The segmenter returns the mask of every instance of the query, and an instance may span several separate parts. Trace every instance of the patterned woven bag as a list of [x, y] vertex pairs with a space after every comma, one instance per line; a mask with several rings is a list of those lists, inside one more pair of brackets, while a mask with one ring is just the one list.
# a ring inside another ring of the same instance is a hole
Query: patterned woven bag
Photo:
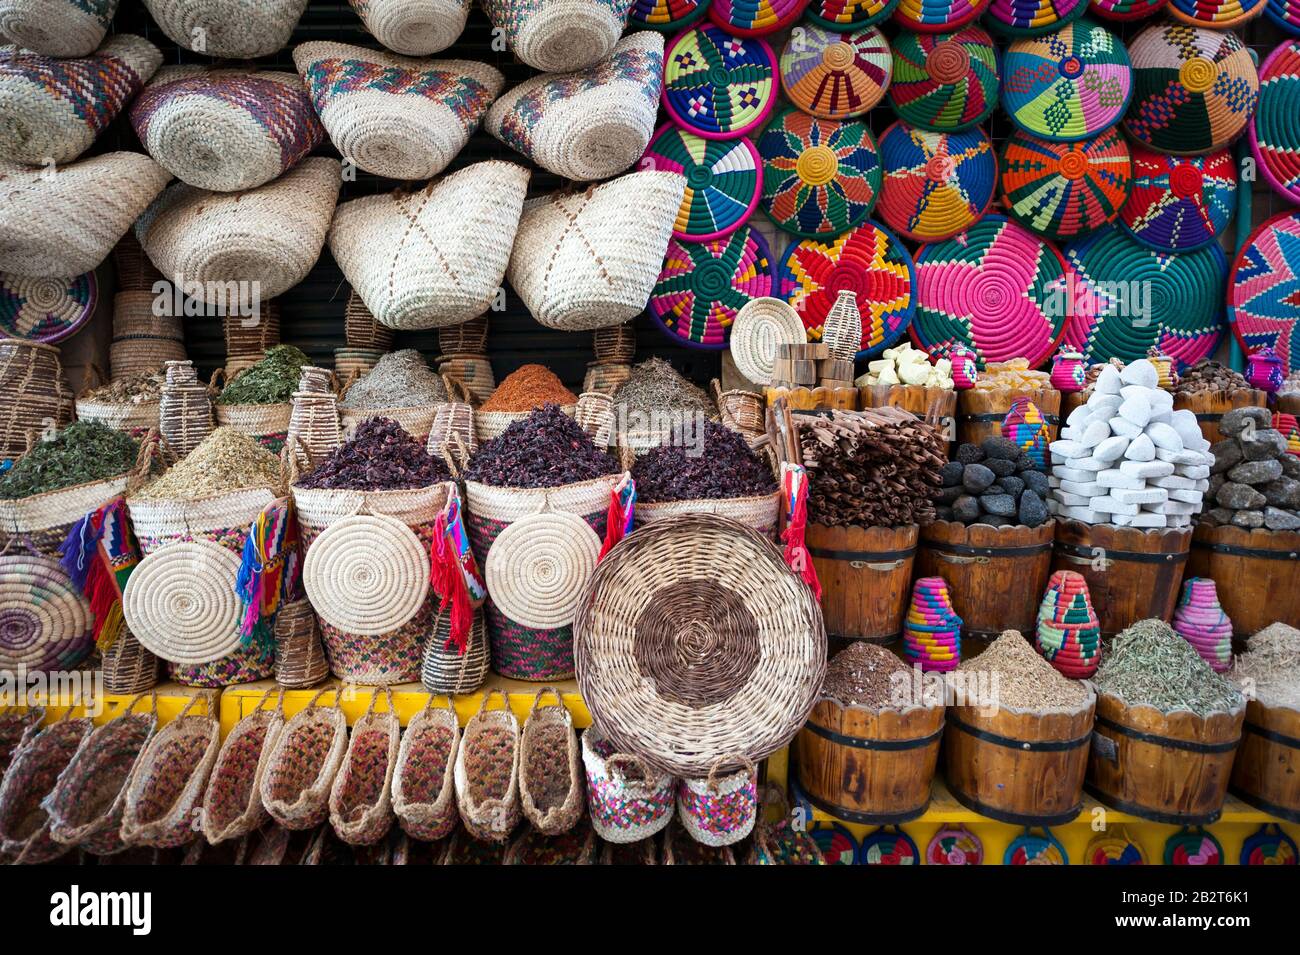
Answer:
[[[392, 693], [387, 685], [372, 690], [370, 702], [365, 713], [354, 725], [346, 754], [332, 787], [329, 799], [330, 825], [341, 840], [355, 846], [372, 845], [384, 837], [392, 825], [391, 785], [398, 752], [401, 729], [393, 705]], [[388, 706], [385, 712], [376, 712], [376, 702], [382, 692]]]
[[[520, 729], [506, 693], [501, 690], [490, 690], [484, 693], [479, 709], [466, 725], [456, 758], [454, 777], [458, 813], [467, 831], [478, 840], [504, 845], [520, 819], [521, 810], [519, 795]], [[501, 710], [487, 710], [494, 695], [500, 697]]]
[[90, 55], [102, 42], [119, 5], [119, 0], [0, 0], [0, 37], [24, 49], [52, 57], [81, 57]]
[[432, 693], [454, 695], [476, 692], [483, 684], [489, 671], [490, 653], [482, 609], [474, 610], [474, 617], [465, 651], [460, 653], [450, 640], [450, 614], [439, 611], [422, 657], [420, 680], [424, 687]]
[[[520, 748], [519, 787], [523, 814], [537, 832], [547, 836], [556, 836], [573, 828], [583, 813], [584, 801], [579, 741], [569, 712], [558, 690], [548, 686], [538, 690], [523, 729]], [[542, 699], [548, 692], [554, 697], [555, 706], [542, 707]]]
[[[303, 830], [317, 827], [328, 818], [330, 791], [348, 746], [348, 728], [341, 706], [344, 693], [343, 688], [319, 690], [303, 709], [293, 716], [273, 742], [267, 740], [271, 750], [259, 783], [262, 804], [275, 822], [289, 830]], [[317, 701], [327, 692], [333, 692], [336, 698], [332, 707], [317, 706]]]
[[536, 69], [551, 73], [586, 68], [610, 55], [626, 25], [632, 0], [483, 0], [482, 6], [495, 27], [501, 31], [519, 59]]
[[445, 708], [434, 708], [435, 696], [430, 696], [426, 706], [411, 719], [401, 741], [392, 780], [392, 806], [402, 830], [412, 839], [430, 842], [444, 838], [452, 832], [458, 819], [454, 787], [454, 776], [460, 733], [458, 718], [449, 698], [445, 702]]
[[367, 30], [383, 45], [396, 53], [409, 56], [425, 56], [452, 46], [464, 29], [471, 6], [470, 0], [349, 0]]
[[0, 783], [0, 857], [12, 858], [16, 864], [40, 864], [51, 861], [66, 852], [69, 847], [51, 840], [49, 817], [41, 802], [53, 789], [60, 775], [67, 767], [83, 741], [94, 728], [90, 718], [68, 718], [40, 730], [16, 754]]
[[[264, 824], [269, 817], [262, 804], [260, 784], [276, 741], [284, 726], [283, 691], [272, 688], [266, 691], [251, 711], [238, 722], [223, 742], [215, 760], [205, 793], [201, 818], [203, 833], [209, 843], [215, 845], [223, 841], [242, 838]], [[273, 693], [277, 693], [276, 706], [270, 710], [264, 706]]]
[[503, 859], [503, 865], [526, 865], [545, 866], [568, 865], [593, 865], [597, 863], [599, 841], [590, 825], [582, 819], [572, 828], [558, 835], [552, 836], [532, 828], [524, 828], [520, 835], [512, 842]]
[[283, 49], [310, 0], [144, 0], [144, 5], [166, 35], [184, 49], [217, 57], [237, 59], [251, 59], [271, 55]]
[[8, 707], [0, 710], [0, 777], [5, 772], [16, 753], [23, 746], [39, 731], [46, 715], [44, 707]]
[[93, 615], [86, 599], [56, 559], [37, 553], [29, 542], [23, 541], [24, 552], [0, 555], [0, 671], [39, 673], [68, 670], [77, 667], [94, 649]]
[[583, 732], [581, 748], [586, 780], [587, 806], [593, 827], [600, 838], [613, 843], [633, 843], [655, 835], [670, 823], [674, 810], [673, 777], [651, 768], [639, 756], [615, 753], [613, 745], [594, 727]]
[[758, 786], [757, 771], [753, 761], [743, 760], [744, 768], [732, 773], [719, 775], [714, 767], [705, 779], [680, 779], [677, 784], [676, 805], [677, 815], [687, 833], [698, 842], [711, 846], [727, 846], [744, 839], [753, 830], [758, 814]]

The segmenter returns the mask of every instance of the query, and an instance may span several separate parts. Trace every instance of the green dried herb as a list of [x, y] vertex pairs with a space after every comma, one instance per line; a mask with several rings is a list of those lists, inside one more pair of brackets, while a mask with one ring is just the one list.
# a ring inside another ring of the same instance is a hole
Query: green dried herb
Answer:
[[130, 470], [135, 464], [139, 449], [137, 442], [126, 433], [114, 430], [98, 422], [77, 421], [60, 431], [51, 439], [41, 443], [15, 462], [0, 480], [0, 498], [7, 499], [23, 498], [118, 476]]
[[1129, 705], [1149, 705], [1165, 713], [1177, 710], [1188, 710], [1201, 717], [1215, 710], [1228, 710], [1243, 703], [1242, 695], [1231, 682], [1211, 668], [1188, 642], [1162, 621], [1154, 618], [1139, 621], [1118, 635], [1110, 646], [1094, 679], [1098, 691], [1116, 696]]
[[288, 402], [297, 387], [302, 366], [312, 364], [307, 355], [292, 345], [277, 345], [267, 350], [266, 357], [240, 374], [225, 387], [217, 399], [217, 404], [272, 404]]

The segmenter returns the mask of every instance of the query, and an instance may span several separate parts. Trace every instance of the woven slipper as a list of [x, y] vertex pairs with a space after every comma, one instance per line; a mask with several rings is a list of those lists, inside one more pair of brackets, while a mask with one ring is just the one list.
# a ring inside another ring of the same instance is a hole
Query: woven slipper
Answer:
[[1276, 25], [1291, 35], [1300, 36], [1300, 0], [1267, 0], [1265, 12], [1265, 16]]
[[1132, 92], [1133, 78], [1128, 54], [1122, 41], [1107, 29], [1089, 20], [1080, 20], [1044, 37], [1019, 39], [1011, 43], [1003, 59], [1001, 105], [1015, 124], [1029, 133], [1054, 141], [1076, 141], [1094, 136], [1118, 122], [1124, 114]]
[[1222, 235], [1235, 214], [1237, 201], [1237, 168], [1231, 150], [1224, 150], [1199, 157], [1173, 157], [1134, 143], [1132, 147], [1133, 181], [1131, 193], [1121, 212], [1121, 222], [1139, 242], [1162, 252], [1186, 252], [1212, 244]]
[[1056, 240], [1067, 240], [1116, 220], [1128, 197], [1131, 181], [1131, 164], [1128, 146], [1118, 128], [1112, 128], [1096, 137], [1073, 144], [1054, 143], [1017, 130], [1007, 140], [1000, 165], [1000, 181], [1004, 202], [1009, 215], [1031, 230]]
[[709, 0], [633, 0], [629, 13], [629, 25], [634, 28], [639, 26], [666, 33], [672, 33], [691, 25], [704, 15], [709, 5]]
[[360, 0], [349, 0], [367, 30], [387, 49], [405, 56], [427, 56], [450, 47], [461, 35], [466, 24], [471, 5], [470, 0]]
[[1089, 8], [1089, 0], [992, 0], [986, 13], [985, 21], [990, 29], [1007, 36], [1037, 36], [1053, 32], [1083, 16]]
[[73, 334], [83, 326], [95, 312], [98, 301], [98, 283], [94, 271], [70, 279], [50, 278], [36, 279], [0, 274], [0, 336], [47, 343], [57, 342]]
[[953, 31], [972, 22], [984, 12], [990, 0], [902, 0], [893, 13], [893, 21], [903, 28], [920, 32], [944, 32]]
[[[1127, 363], [1145, 357], [1152, 346], [1174, 359], [1178, 371], [1214, 353], [1223, 331], [1221, 304], [1228, 266], [1221, 248], [1215, 243], [1196, 251], [1173, 255], [1161, 254], [1142, 245], [1116, 224], [1068, 245], [1063, 251], [1074, 274], [1071, 301], [1072, 312], [1064, 341], [1084, 354], [1088, 364], [1104, 363], [1115, 357]], [[1142, 289], [1143, 302], [1125, 302], [1128, 289]]]
[[770, 46], [762, 39], [738, 39], [711, 23], [686, 30], [672, 40], [665, 54], [663, 89], [663, 105], [670, 118], [681, 127], [708, 139], [727, 139], [739, 137], [759, 127], [769, 116], [779, 95], [776, 58]]
[[1260, 94], [1258, 104], [1249, 127], [1250, 146], [1266, 180], [1282, 197], [1293, 203], [1300, 203], [1300, 40], [1289, 40], [1276, 48], [1266, 59], [1260, 69]]
[[1228, 303], [1232, 330], [1241, 346], [1248, 354], [1270, 346], [1292, 372], [1300, 367], [1300, 305], [1293, 291], [1300, 282], [1300, 211], [1280, 213], [1267, 220], [1254, 230], [1237, 255], [1228, 284]]
[[881, 135], [880, 154], [884, 175], [879, 212], [880, 218], [899, 234], [918, 242], [942, 240], [966, 231], [986, 213], [993, 200], [998, 178], [997, 163], [991, 143], [983, 131], [977, 128], [953, 132], [935, 132], [916, 129], [897, 121]]
[[917, 252], [917, 314], [910, 333], [914, 342], [935, 358], [948, 357], [951, 347], [959, 343], [975, 351], [980, 365], [1024, 357], [1032, 367], [1044, 363], [1055, 350], [1066, 328], [1066, 268], [1061, 254], [1053, 245], [1004, 217], [989, 215], [957, 239], [920, 247]]
[[1258, 76], [1249, 48], [1233, 33], [1171, 23], [1144, 28], [1130, 46], [1133, 68], [1133, 102], [1124, 126], [1133, 139], [1160, 151], [1180, 155], [1202, 154], [1223, 148], [1241, 134], [1256, 106], [1259, 90]]
[[50, 57], [69, 58], [88, 56], [101, 44], [118, 8], [118, 0], [56, 0], [50, 3], [43, 0], [0, 0], [0, 39], [16, 44], [19, 48]]
[[800, 344], [807, 341], [806, 332], [797, 312], [787, 303], [776, 297], [752, 300], [742, 307], [732, 324], [729, 342], [730, 353], [738, 371], [748, 380], [761, 386], [772, 381], [775, 362], [779, 346], [785, 344]]
[[713, 0], [707, 12], [711, 21], [732, 35], [743, 37], [757, 37], [777, 32], [789, 26], [799, 19], [810, 0]]
[[821, 118], [842, 119], [864, 115], [882, 100], [890, 83], [893, 62], [889, 44], [878, 28], [871, 27], [850, 33], [836, 33], [817, 26], [806, 25], [786, 43], [780, 58], [781, 82], [787, 97], [801, 110]]
[[1203, 26], [1215, 29], [1236, 29], [1264, 13], [1267, 0], [1169, 0], [1168, 11], [1174, 19], [1196, 26]]
[[686, 177], [687, 185], [683, 202], [674, 223], [673, 236], [686, 241], [706, 241], [727, 236], [744, 224], [759, 202], [763, 179], [758, 151], [749, 139], [708, 140], [669, 123], [659, 128], [641, 160], [639, 168], [673, 171]]
[[795, 307], [811, 341], [820, 341], [825, 319], [842, 289], [854, 290], [863, 325], [863, 335], [858, 358], [872, 358], [898, 341], [906, 332], [916, 308], [916, 282], [913, 261], [906, 248], [892, 233], [870, 220], [839, 237], [825, 241], [806, 239], [788, 247], [778, 275], [778, 295]]
[[992, 39], [982, 28], [972, 25], [952, 34], [931, 34], [903, 31], [895, 39], [892, 46], [892, 82], [888, 91], [890, 104], [901, 119], [915, 127], [934, 130], [962, 130], [981, 123], [991, 115], [997, 104], [998, 84], [998, 62]]
[[662, 270], [651, 294], [647, 308], [661, 329], [677, 344], [712, 350], [727, 348], [731, 327], [740, 309], [754, 299], [771, 297], [774, 284], [768, 246], [756, 229], [744, 227], [727, 237], [703, 243], [670, 240]]
[[1089, 7], [1090, 12], [1107, 20], [1119, 22], [1135, 21], [1152, 16], [1167, 4], [1170, 0], [1090, 0]]
[[806, 15], [810, 22], [834, 32], [849, 32], [880, 23], [887, 19], [899, 4], [900, 0], [814, 0], [807, 8]]

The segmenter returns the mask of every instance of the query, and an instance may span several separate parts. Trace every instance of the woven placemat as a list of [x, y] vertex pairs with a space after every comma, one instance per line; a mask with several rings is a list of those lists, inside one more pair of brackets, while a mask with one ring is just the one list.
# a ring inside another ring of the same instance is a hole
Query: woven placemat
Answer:
[[1169, 0], [1090, 0], [1089, 7], [1090, 12], [1105, 19], [1118, 22], [1134, 21], [1153, 16], [1156, 12], [1165, 7]]
[[57, 342], [77, 332], [95, 312], [98, 302], [98, 284], [94, 271], [71, 278], [30, 278], [0, 273], [0, 336], [47, 343]]
[[1267, 220], [1254, 230], [1238, 254], [1229, 280], [1227, 298], [1232, 329], [1243, 350], [1249, 353], [1270, 346], [1292, 372], [1300, 367], [1300, 255], [1300, 210], [1279, 214]]
[[760, 386], [771, 383], [779, 346], [785, 344], [800, 344], [807, 341], [806, 332], [797, 312], [786, 301], [773, 297], [752, 300], [741, 309], [732, 325], [729, 343], [730, 353], [738, 371], [748, 380]]
[[1265, 12], [1266, 0], [1169, 0], [1167, 11], [1174, 19], [1196, 26], [1204, 26], [1216, 29], [1237, 29]]
[[810, 22], [836, 32], [847, 32], [880, 23], [887, 19], [899, 4], [899, 0], [814, 0], [807, 8], [806, 15]]
[[685, 31], [671, 41], [665, 53], [663, 92], [663, 106], [672, 120], [684, 128], [709, 139], [726, 139], [738, 137], [760, 126], [770, 114], [779, 95], [776, 58], [770, 46], [762, 39], [740, 39], [711, 24], [704, 24]]
[[880, 155], [884, 178], [878, 215], [888, 226], [904, 236], [918, 242], [942, 240], [964, 231], [985, 215], [993, 199], [998, 179], [996, 156], [988, 138], [980, 128], [951, 132], [935, 132], [914, 128], [900, 121], [890, 126], [881, 136]]
[[1237, 201], [1237, 166], [1231, 151], [1223, 150], [1203, 156], [1178, 157], [1160, 153], [1136, 143], [1131, 146], [1133, 166], [1133, 186], [1128, 200], [1121, 211], [1121, 222], [1139, 242], [1162, 252], [1183, 252], [1203, 247], [1215, 241], [1226, 229], [1235, 214]]
[[1288, 40], [1280, 45], [1269, 55], [1260, 68], [1260, 97], [1248, 130], [1251, 149], [1268, 183], [1284, 198], [1293, 203], [1300, 203], [1300, 40]]
[[890, 83], [892, 68], [890, 45], [881, 31], [873, 26], [847, 33], [835, 32], [815, 25], [804, 24], [797, 33], [792, 33], [782, 51], [779, 63], [782, 86], [789, 100], [803, 111], [822, 118], [841, 119], [864, 115], [882, 100]]
[[990, 29], [1009, 36], [1038, 36], [1053, 32], [1083, 16], [1089, 8], [1089, 0], [991, 0], [984, 19]]
[[1033, 231], [1054, 239], [1070, 239], [1115, 220], [1128, 197], [1132, 178], [1129, 148], [1118, 128], [1112, 128], [1095, 137], [1070, 144], [1048, 141], [1019, 130], [1012, 133], [1005, 145], [1000, 166], [1000, 184], [1008, 214]]
[[982, 122], [990, 116], [998, 102], [998, 61], [992, 38], [981, 28], [972, 24], [954, 33], [932, 34], [903, 31], [894, 39], [892, 46], [893, 70], [888, 95], [890, 104], [901, 119], [923, 129], [946, 130], [966, 129]]
[[893, 13], [893, 20], [902, 28], [922, 32], [943, 32], [955, 30], [970, 23], [983, 13], [990, 0], [902, 0]]
[[777, 32], [794, 23], [801, 16], [808, 5], [809, 0], [712, 0], [708, 12], [711, 21], [731, 34], [742, 37], [757, 37]]
[[241, 562], [237, 553], [210, 540], [189, 540], [166, 545], [143, 559], [132, 573], [123, 592], [122, 609], [128, 626], [141, 645], [162, 659], [179, 664], [203, 664], [222, 659], [240, 648], [241, 639], [242, 606], [234, 588]]
[[688, 241], [706, 241], [729, 235], [741, 226], [757, 206], [762, 187], [762, 170], [757, 150], [749, 139], [719, 140], [707, 139], [671, 124], [665, 124], [656, 133], [637, 168], [674, 171], [686, 177], [687, 185], [682, 204], [674, 224], [673, 236]]
[[484, 566], [485, 581], [494, 607], [509, 619], [525, 627], [543, 630], [558, 628], [572, 623], [600, 551], [601, 541], [589, 524], [577, 515], [560, 512], [545, 512], [525, 517], [506, 527], [491, 545]]
[[635, 27], [640, 26], [662, 32], [673, 32], [695, 23], [708, 10], [709, 0], [633, 0], [629, 12], [628, 21], [630, 26]]
[[72, 668], [87, 656], [93, 647], [92, 618], [88, 604], [54, 558], [27, 554], [0, 555], [0, 669], [17, 672], [20, 667], [32, 672]]
[[1265, 16], [1276, 25], [1288, 33], [1300, 37], [1300, 0], [1267, 0], [1265, 12]]
[[768, 244], [756, 230], [746, 226], [726, 237], [703, 243], [670, 240], [662, 269], [646, 307], [662, 331], [677, 344], [712, 350], [727, 348], [731, 327], [740, 309], [753, 299], [772, 296], [774, 284]]

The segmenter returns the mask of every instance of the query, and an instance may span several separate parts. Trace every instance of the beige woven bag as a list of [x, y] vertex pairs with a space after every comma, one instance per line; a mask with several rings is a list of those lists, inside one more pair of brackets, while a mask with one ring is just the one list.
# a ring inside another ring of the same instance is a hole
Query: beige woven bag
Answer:
[[425, 180], [442, 172], [465, 144], [504, 83], [504, 76], [495, 68], [477, 61], [416, 59], [344, 44], [320, 41], [300, 45], [294, 49], [294, 62], [305, 81], [322, 122], [340, 153], [362, 169], [390, 179]]
[[[330, 824], [339, 838], [352, 845], [371, 845], [386, 835], [392, 823], [391, 785], [398, 752], [401, 728], [393, 706], [392, 692], [387, 685], [373, 689], [367, 711], [354, 724], [346, 755], [332, 785], [329, 801]], [[388, 706], [384, 712], [376, 712], [376, 703], [382, 693]]]
[[166, 36], [185, 49], [218, 57], [237, 59], [251, 59], [275, 54], [286, 45], [309, 0], [144, 0], [144, 4]]
[[388, 49], [407, 56], [423, 56], [440, 51], [452, 45], [461, 34], [465, 26], [471, 5], [470, 0], [350, 0], [352, 6], [369, 32]]
[[458, 718], [449, 698], [444, 699], [445, 708], [434, 708], [434, 701], [440, 697], [431, 695], [425, 707], [411, 719], [401, 741], [392, 783], [392, 805], [401, 827], [411, 838], [431, 842], [445, 837], [451, 833], [457, 818], [453, 779], [460, 734]]
[[[579, 742], [571, 716], [558, 690], [548, 686], [538, 691], [522, 732], [519, 783], [523, 814], [536, 830], [548, 837], [570, 830], [581, 817], [585, 805]], [[554, 699], [554, 706], [542, 707], [543, 697], [549, 693]]]
[[[325, 821], [329, 812], [328, 800], [333, 782], [344, 757], [348, 742], [347, 722], [341, 708], [344, 687], [319, 690], [303, 709], [293, 716], [275, 740], [259, 785], [263, 805], [274, 821], [289, 830], [311, 829]], [[318, 706], [317, 702], [325, 692], [333, 692], [336, 698], [332, 707]]]
[[330, 249], [350, 283], [379, 322], [394, 329], [421, 329], [456, 324], [487, 312], [505, 275], [525, 198], [530, 171], [513, 163], [487, 161], [466, 167], [413, 193], [401, 191], [363, 198], [339, 204], [329, 236]]
[[[226, 840], [245, 836], [269, 819], [262, 803], [260, 784], [276, 740], [284, 726], [283, 691], [272, 687], [257, 702], [253, 710], [236, 724], [221, 746], [211, 773], [204, 799], [202, 825], [206, 840], [214, 845]], [[275, 708], [263, 708], [273, 692], [278, 694]]]
[[540, 325], [563, 330], [587, 330], [627, 322], [642, 312], [658, 277], [687, 181], [677, 173], [658, 171], [635, 172], [575, 194], [557, 193], [526, 202], [506, 274], [510, 283]]
[[609, 56], [627, 24], [631, 0], [482, 0], [482, 6], [496, 28], [502, 31], [518, 58], [532, 67], [547, 72], [560, 72], [585, 68]]
[[[459, 815], [469, 833], [479, 840], [494, 843], [505, 843], [520, 819], [521, 811], [518, 791], [520, 734], [519, 723], [510, 707], [509, 698], [503, 690], [490, 690], [484, 693], [479, 709], [466, 725], [456, 758], [454, 780]], [[486, 709], [494, 695], [500, 697], [501, 709]]]
[[87, 56], [100, 45], [119, 5], [117, 0], [0, 0], [0, 37], [24, 49], [49, 56], [61, 58]]

